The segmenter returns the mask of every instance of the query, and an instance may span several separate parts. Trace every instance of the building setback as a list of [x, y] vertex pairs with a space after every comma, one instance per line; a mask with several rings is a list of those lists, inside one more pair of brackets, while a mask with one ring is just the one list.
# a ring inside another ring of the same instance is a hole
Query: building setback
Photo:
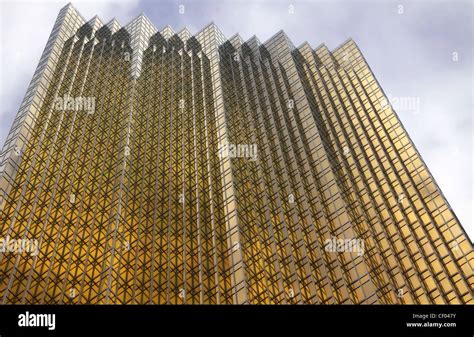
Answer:
[[282, 30], [263, 44], [255, 36], [245, 42], [237, 35], [227, 39], [213, 23], [194, 35], [185, 29], [176, 34], [169, 26], [159, 32], [143, 13], [123, 28], [115, 19], [105, 25], [98, 16], [86, 22], [70, 3], [61, 10], [0, 156], [0, 234], [11, 242], [33, 240], [39, 248], [36, 255], [5, 248], [0, 256], [0, 303], [243, 304], [267, 304], [303, 303], [322, 304], [473, 303], [473, 246], [403, 127], [353, 39], [330, 52], [324, 44], [314, 49], [307, 42], [296, 48]]

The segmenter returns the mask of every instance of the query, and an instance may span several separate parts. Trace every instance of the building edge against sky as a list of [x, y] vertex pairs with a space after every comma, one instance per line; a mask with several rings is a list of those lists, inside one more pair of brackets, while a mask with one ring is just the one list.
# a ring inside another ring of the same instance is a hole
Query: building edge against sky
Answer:
[[[115, 19], [105, 24], [97, 16], [87, 22], [70, 4], [62, 8], [0, 156], [0, 206], [3, 237], [39, 240], [39, 254], [0, 254], [0, 295], [4, 303], [471, 303], [474, 278], [472, 245], [372, 74], [358, 47], [350, 39], [331, 52], [323, 44], [315, 49], [305, 43], [295, 48], [282, 30], [262, 45], [255, 36], [245, 42], [237, 35], [227, 40], [213, 23], [194, 35], [185, 29], [175, 34], [168, 25], [160, 33], [143, 13], [123, 28]], [[93, 114], [67, 109], [57, 111], [54, 100], [66, 96], [96, 98]], [[220, 155], [223, 144], [256, 146], [257, 158], [234, 158]], [[344, 243], [342, 252], [332, 242]]]

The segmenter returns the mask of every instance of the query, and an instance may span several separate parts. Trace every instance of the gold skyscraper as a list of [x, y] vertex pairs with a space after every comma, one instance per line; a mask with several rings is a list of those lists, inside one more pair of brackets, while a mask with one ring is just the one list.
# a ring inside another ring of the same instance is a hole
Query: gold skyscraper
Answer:
[[213, 23], [194, 35], [185, 29], [175, 34], [169, 26], [160, 31], [142, 14], [122, 28], [116, 20], [104, 24], [98, 16], [87, 22], [70, 4], [61, 10], [32, 81], [0, 155], [0, 234], [3, 252], [0, 256], [0, 303], [240, 304], [439, 303], [473, 303], [474, 261], [473, 246], [404, 129], [354, 41], [349, 40], [331, 52], [323, 44], [315, 49], [306, 43], [296, 48], [282, 31], [263, 44], [254, 37], [245, 42], [237, 35], [227, 39]]

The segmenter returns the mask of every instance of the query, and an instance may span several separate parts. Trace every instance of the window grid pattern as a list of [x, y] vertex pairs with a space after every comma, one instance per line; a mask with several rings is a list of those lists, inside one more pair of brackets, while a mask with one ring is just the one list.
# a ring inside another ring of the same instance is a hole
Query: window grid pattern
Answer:
[[[387, 100], [358, 47], [351, 39], [331, 52], [323, 44], [314, 50], [306, 43], [296, 48], [282, 31], [263, 44], [254, 37], [245, 42], [237, 35], [227, 40], [212, 22], [194, 36], [185, 29], [176, 35], [169, 26], [159, 32], [143, 14], [122, 29], [116, 20], [104, 25], [97, 16], [87, 23], [70, 4], [62, 9], [0, 157], [0, 225], [2, 236], [39, 240], [39, 255], [3, 253], [0, 257], [0, 303], [133, 304], [275, 304], [472, 303], [474, 253], [470, 242], [391, 106], [381, 103]], [[55, 105], [58, 97], [95, 97], [95, 111], [90, 114], [72, 109], [58, 110]], [[331, 238], [363, 240], [364, 253], [328, 251], [326, 245]], [[254, 158], [232, 158], [219, 156], [222, 144], [255, 146]]]

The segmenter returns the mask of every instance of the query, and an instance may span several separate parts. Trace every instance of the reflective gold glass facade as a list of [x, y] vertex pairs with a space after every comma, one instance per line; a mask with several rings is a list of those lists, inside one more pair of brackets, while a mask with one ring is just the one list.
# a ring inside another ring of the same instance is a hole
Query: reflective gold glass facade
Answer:
[[[237, 35], [227, 40], [213, 23], [194, 35], [185, 30], [176, 34], [168, 27], [159, 32], [143, 14], [123, 28], [114, 20], [104, 25], [97, 16], [87, 23], [70, 4], [62, 9], [0, 157], [0, 226], [2, 238], [32, 240], [38, 243], [37, 255], [12, 249], [0, 254], [0, 303], [135, 304], [272, 304], [303, 303], [320, 304], [473, 303], [474, 253], [471, 243], [390, 105], [357, 46], [351, 39], [331, 52], [323, 45], [315, 49], [305, 43], [296, 49], [282, 31], [263, 44], [255, 38], [245, 42]], [[95, 99], [92, 111], [76, 104], [58, 109], [57, 100], [62, 97]], [[332, 239], [356, 244], [340, 250], [327, 248]], [[232, 144], [244, 151], [222, 156], [222, 146]]]

